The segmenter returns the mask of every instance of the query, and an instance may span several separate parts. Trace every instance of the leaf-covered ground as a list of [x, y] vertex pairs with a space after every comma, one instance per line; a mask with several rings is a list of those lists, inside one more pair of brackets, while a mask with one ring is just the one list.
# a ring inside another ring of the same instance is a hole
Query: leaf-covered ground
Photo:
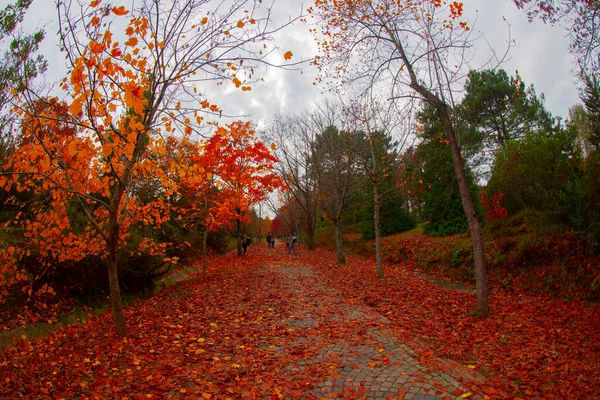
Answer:
[[246, 257], [227, 256], [211, 262], [208, 282], [193, 278], [125, 309], [130, 334], [125, 340], [116, 336], [109, 314], [90, 319], [85, 325], [64, 328], [35, 343], [24, 342], [0, 355], [0, 395], [4, 398], [296, 398], [362, 398], [368, 396], [386, 398], [459, 398], [472, 396], [482, 398], [596, 398], [600, 396], [600, 326], [597, 307], [492, 290], [492, 318], [480, 319], [467, 315], [475, 302], [474, 295], [441, 288], [398, 265], [386, 266], [386, 279], [377, 280], [373, 261], [351, 257], [347, 266], [336, 265], [333, 253], [320, 251], [286, 255], [282, 248], [270, 249], [255, 244]]

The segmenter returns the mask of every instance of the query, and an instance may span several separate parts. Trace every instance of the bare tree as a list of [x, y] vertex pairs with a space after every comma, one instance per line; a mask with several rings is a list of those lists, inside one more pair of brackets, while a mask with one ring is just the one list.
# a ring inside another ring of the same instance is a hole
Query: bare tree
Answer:
[[353, 189], [357, 186], [360, 171], [356, 164], [356, 153], [353, 151], [349, 133], [338, 128], [342, 123], [342, 109], [340, 104], [324, 101], [311, 113], [305, 113], [304, 121], [315, 126], [318, 132], [313, 143], [314, 163], [313, 169], [317, 170], [319, 186], [319, 206], [327, 220], [331, 221], [333, 226], [338, 263], [345, 263], [342, 235], [342, 216], [347, 209], [352, 199], [359, 192]]
[[302, 117], [294, 116], [285, 116], [281, 114], [277, 114], [268, 129], [268, 137], [277, 144], [276, 155], [279, 161], [277, 165], [278, 171], [284, 181], [288, 191], [302, 211], [302, 218], [306, 232], [309, 250], [314, 250], [314, 240], [318, 203], [317, 197], [319, 188], [317, 171], [314, 167], [315, 163], [313, 145], [318, 132], [311, 126], [302, 121]]
[[397, 103], [407, 99], [419, 98], [429, 103], [439, 112], [452, 153], [455, 171], [459, 185], [463, 207], [468, 221], [473, 245], [477, 287], [477, 311], [480, 316], [489, 316], [489, 301], [487, 277], [481, 228], [470, 194], [462, 156], [456, 138], [452, 112], [455, 102], [455, 90], [461, 87], [469, 68], [467, 56], [471, 41], [469, 23], [461, 20], [463, 4], [456, 2], [448, 4], [433, 0], [408, 2], [372, 0], [362, 1], [351, 0], [342, 2], [324, 1], [317, 4], [313, 13], [320, 21], [325, 34], [319, 38], [323, 53], [316, 61], [322, 72], [321, 79], [331, 81], [335, 88], [351, 83], [368, 91], [386, 91], [391, 102]]
[[[348, 129], [352, 144], [352, 149], [356, 162], [366, 176], [373, 192], [374, 219], [376, 254], [376, 262], [377, 274], [380, 279], [385, 277], [382, 260], [380, 211], [382, 198], [387, 195], [387, 192], [382, 192], [379, 187], [382, 180], [393, 174], [396, 169], [401, 143], [394, 139], [394, 134], [401, 125], [393, 108], [384, 109], [377, 100], [366, 97], [345, 107], [345, 111], [347, 115], [346, 129]], [[406, 129], [401, 136], [403, 142], [407, 139]]]

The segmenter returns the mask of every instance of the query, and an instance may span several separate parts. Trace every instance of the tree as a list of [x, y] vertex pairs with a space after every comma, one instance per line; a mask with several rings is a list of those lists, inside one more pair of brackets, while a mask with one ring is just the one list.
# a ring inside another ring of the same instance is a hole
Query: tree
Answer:
[[454, 1], [447, 6], [438, 0], [422, 0], [409, 2], [368, 0], [337, 1], [323, 0], [308, 10], [322, 22], [323, 30], [318, 42], [322, 53], [315, 61], [321, 72], [321, 81], [331, 78], [333, 87], [348, 83], [359, 85], [366, 91], [380, 89], [377, 84], [384, 83], [380, 90], [387, 89], [392, 102], [399, 105], [401, 99], [417, 97], [431, 104], [439, 112], [450, 147], [464, 211], [467, 218], [472, 239], [476, 272], [477, 294], [477, 313], [481, 316], [489, 315], [489, 294], [481, 228], [470, 193], [462, 156], [457, 142], [452, 113], [454, 105], [454, 90], [464, 73], [460, 67], [465, 65], [466, 52], [469, 47], [469, 27], [467, 21], [461, 21], [463, 4]]
[[[426, 222], [424, 233], [436, 236], [450, 235], [464, 232], [468, 227], [468, 222], [462, 208], [461, 199], [452, 161], [452, 157], [443, 126], [436, 111], [430, 106], [426, 104], [418, 114], [417, 119], [419, 123], [419, 135], [422, 140], [417, 149], [417, 157], [422, 161], [421, 173], [414, 177], [422, 182], [423, 190], [421, 197], [423, 203], [421, 216]], [[478, 215], [482, 215], [480, 205], [477, 200], [478, 188], [473, 182], [473, 177], [467, 168], [467, 177], [469, 181], [470, 193], [474, 201]]]
[[511, 215], [524, 210], [536, 211], [539, 218], [557, 225], [566, 224], [581, 226], [583, 217], [581, 201], [584, 196], [581, 179], [581, 151], [576, 144], [577, 133], [569, 130], [560, 130], [550, 132], [530, 133], [522, 140], [509, 143], [497, 156], [492, 175], [488, 185], [488, 194], [504, 193], [503, 204]]
[[44, 30], [38, 30], [30, 34], [23, 34], [18, 31], [26, 12], [33, 0], [20, 0], [6, 6], [0, 13], [0, 44], [5, 51], [0, 62], [0, 125], [2, 158], [0, 162], [7, 156], [7, 152], [13, 144], [14, 139], [12, 130], [16, 115], [9, 107], [16, 95], [20, 92], [38, 76], [46, 71], [47, 63], [41, 55], [36, 55], [45, 36]]
[[577, 141], [583, 152], [584, 156], [589, 155], [594, 146], [591, 142], [593, 140], [594, 132], [593, 121], [590, 119], [585, 107], [580, 104], [576, 104], [569, 109], [569, 115], [566, 124], [568, 129], [576, 132], [577, 136]]
[[[249, 222], [248, 212], [252, 206], [264, 200], [268, 194], [280, 187], [283, 183], [279, 176], [274, 172], [277, 159], [263, 143], [255, 138], [255, 132], [248, 122], [236, 121], [224, 127], [219, 127], [215, 135], [207, 141], [204, 151], [220, 169], [216, 183], [220, 194], [216, 204], [222, 214], [229, 213], [235, 221], [236, 227], [238, 257], [242, 255], [241, 237], [241, 222]], [[273, 143], [271, 148], [274, 152], [276, 147]]]
[[597, 76], [584, 75], [584, 82], [585, 85], [582, 91], [581, 96], [586, 108], [590, 124], [590, 131], [588, 137], [588, 142], [598, 150], [600, 147], [600, 78]]
[[393, 174], [398, 157], [399, 143], [392, 139], [392, 133], [396, 126], [391, 114], [380, 108], [377, 101], [372, 100], [365, 104], [367, 101], [363, 99], [363, 104], [355, 102], [346, 108], [348, 130], [353, 133], [351, 140], [356, 161], [367, 178], [372, 190], [373, 198], [373, 220], [376, 250], [376, 266], [378, 278], [384, 278], [381, 244], [381, 202], [388, 192], [381, 192], [380, 187], [385, 178]]
[[[292, 196], [296, 205], [302, 210], [301, 217], [303, 221], [308, 241], [308, 249], [313, 251], [318, 205], [318, 174], [315, 165], [313, 146], [317, 134], [322, 131], [321, 127], [312, 125], [310, 117], [294, 116], [284, 116], [278, 113], [269, 127], [269, 137], [278, 144], [276, 155], [278, 159], [277, 170], [287, 189], [286, 194]], [[294, 225], [297, 221], [295, 219], [288, 221]], [[291, 199], [287, 198], [285, 203], [289, 205]], [[300, 217], [296, 212], [293, 217]], [[291, 230], [296, 230], [292, 224]]]
[[550, 131], [555, 124], [554, 119], [549, 112], [545, 110], [543, 103], [543, 96], [538, 99], [533, 86], [526, 87], [519, 77], [511, 77], [503, 70], [483, 70], [469, 72], [465, 86], [465, 96], [457, 109], [460, 117], [459, 140], [463, 152], [469, 156], [470, 160], [475, 167], [483, 167], [484, 172], [489, 172], [490, 165], [497, 150], [505, 146], [508, 141], [523, 138], [527, 132]]
[[315, 158], [315, 167], [319, 175], [319, 204], [326, 218], [332, 222], [338, 260], [340, 264], [345, 263], [341, 226], [343, 214], [347, 209], [354, 193], [351, 189], [357, 184], [358, 172], [355, 163], [355, 155], [350, 146], [351, 141], [349, 132], [340, 131], [334, 126], [330, 126], [317, 136], [314, 144]]
[[[71, 70], [60, 86], [72, 98], [67, 110], [59, 108], [42, 115], [32, 114], [32, 126], [26, 127], [37, 146], [35, 152], [15, 155], [14, 159], [23, 162], [20, 169], [9, 172], [38, 178], [27, 181], [30, 187], [52, 188], [63, 194], [56, 196], [56, 211], [67, 201], [75, 201], [89, 221], [86, 231], [92, 240], [82, 248], [99, 252], [107, 259], [113, 317], [118, 335], [126, 336], [126, 327], [122, 309], [118, 275], [117, 253], [128, 239], [128, 228], [134, 223], [161, 225], [169, 215], [168, 204], [159, 198], [152, 204], [141, 205], [130, 189], [137, 176], [144, 178], [151, 175], [160, 180], [165, 196], [178, 191], [175, 181], [155, 167], [157, 159], [151, 155], [165, 153], [164, 137], [175, 135], [192, 135], [206, 114], [219, 114], [220, 109], [202, 95], [202, 85], [212, 81], [228, 82], [242, 91], [247, 91], [257, 69], [267, 64], [266, 57], [269, 51], [264, 49], [271, 33], [288, 24], [269, 30], [269, 13], [259, 19], [256, 6], [248, 10], [248, 2], [240, 0], [214, 6], [206, 0], [179, 1], [167, 4], [158, 0], [145, 0], [132, 12], [120, 6], [101, 5], [99, 0], [92, 0], [88, 5], [76, 6], [77, 2], [59, 2], [60, 38]], [[65, 144], [63, 153], [46, 151], [47, 139], [42, 133], [58, 121], [74, 126], [77, 133]], [[144, 250], [160, 252], [164, 245], [149, 242], [142, 245]], [[209, 177], [199, 168], [195, 180], [204, 181]], [[181, 167], [173, 161], [169, 170], [182, 174]], [[125, 32], [112, 32], [111, 27], [126, 25]], [[51, 226], [61, 227], [65, 221], [56, 217]], [[4, 178], [3, 185], [19, 184]], [[234, 134], [231, 130], [224, 129], [219, 134]], [[89, 248], [99, 242], [104, 244], [99, 248]], [[33, 110], [24, 106], [23, 112]]]

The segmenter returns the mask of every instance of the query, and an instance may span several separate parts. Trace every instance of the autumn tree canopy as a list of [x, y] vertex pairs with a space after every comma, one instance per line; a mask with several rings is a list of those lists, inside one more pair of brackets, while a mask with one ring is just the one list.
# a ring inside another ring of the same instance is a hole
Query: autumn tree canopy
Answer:
[[[172, 161], [166, 170], [159, 165], [160, 155], [165, 154], [168, 136], [207, 133], [205, 116], [219, 114], [222, 110], [202, 93], [207, 84], [231, 85], [243, 92], [250, 90], [250, 84], [256, 80], [270, 50], [269, 43], [270, 34], [286, 25], [270, 29], [270, 10], [259, 12], [259, 2], [236, 1], [218, 4], [205, 0], [179, 1], [167, 4], [158, 0], [143, 0], [130, 10], [98, 0], [85, 4], [70, 1], [58, 3], [60, 36], [70, 71], [61, 84], [67, 100], [40, 97], [32, 90], [21, 96], [17, 107], [24, 118], [22, 133], [25, 139], [5, 170], [1, 183], [5, 188], [48, 193], [48, 203], [35, 217], [41, 233], [30, 238], [36, 247], [58, 253], [53, 257], [79, 257], [90, 252], [100, 254], [107, 260], [114, 321], [121, 336], [126, 334], [117, 273], [117, 254], [127, 241], [129, 228], [135, 224], [160, 225], [168, 219], [170, 205], [164, 199], [179, 190], [175, 176], [188, 176], [187, 185], [198, 185], [209, 179], [209, 172], [200, 164], [192, 166]], [[163, 196], [155, 196], [150, 202], [142, 203], [133, 190], [135, 180], [155, 180]], [[67, 237], [71, 231], [67, 203], [77, 208], [87, 221], [78, 240]], [[13, 264], [27, 252], [25, 248], [10, 247], [1, 254], [7, 265]], [[138, 250], [161, 254], [166, 245], [148, 240]], [[238, 131], [234, 129], [216, 128], [217, 137], [235, 142]], [[45, 238], [66, 236], [68, 245], [55, 247]], [[28, 220], [21, 218], [14, 221], [15, 226], [33, 229]]]

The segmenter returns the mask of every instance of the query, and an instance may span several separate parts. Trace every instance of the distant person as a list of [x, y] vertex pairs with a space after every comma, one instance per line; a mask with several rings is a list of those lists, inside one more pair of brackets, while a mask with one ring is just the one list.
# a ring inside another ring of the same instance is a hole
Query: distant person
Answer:
[[294, 253], [295, 255], [296, 251], [296, 242], [297, 238], [295, 233], [292, 233], [292, 235], [290, 238], [288, 252], [288, 254]]
[[247, 235], [244, 235], [242, 239], [243, 254], [245, 255], [247, 253], [247, 249], [250, 244], [251, 240], [250, 239]]

